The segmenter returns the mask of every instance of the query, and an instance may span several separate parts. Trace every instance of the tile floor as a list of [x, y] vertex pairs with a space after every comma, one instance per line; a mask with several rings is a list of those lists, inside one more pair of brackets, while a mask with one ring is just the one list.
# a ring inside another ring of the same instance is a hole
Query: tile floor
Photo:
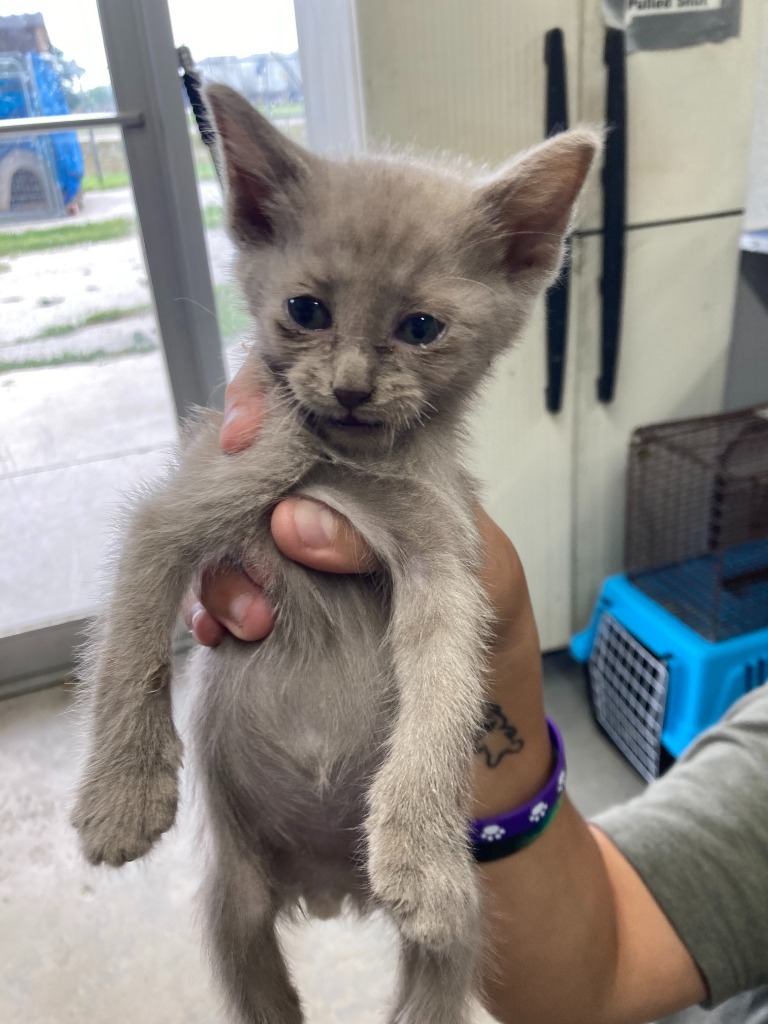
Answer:
[[[181, 812], [179, 824], [149, 859], [116, 872], [94, 870], [81, 862], [67, 818], [77, 754], [77, 721], [70, 692], [56, 688], [0, 702], [0, 1022], [9, 1024], [214, 1024], [222, 1019], [200, 947], [193, 909], [197, 878], [194, 857], [195, 834], [190, 814]], [[285, 937], [310, 1024], [372, 1024], [383, 1021], [394, 970], [394, 943], [385, 922], [373, 919], [365, 923], [343, 920], [298, 926]], [[564, 732], [570, 767], [569, 789], [578, 807], [587, 815], [638, 792], [644, 785], [593, 725], [586, 704], [581, 674], [564, 654], [546, 658], [546, 704]]]

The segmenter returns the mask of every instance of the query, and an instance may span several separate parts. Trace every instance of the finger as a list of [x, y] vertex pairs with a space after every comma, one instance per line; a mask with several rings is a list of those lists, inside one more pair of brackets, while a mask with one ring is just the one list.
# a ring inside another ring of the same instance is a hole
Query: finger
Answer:
[[201, 606], [195, 594], [190, 590], [182, 602], [181, 610], [184, 622], [188, 630], [192, 630], [192, 622], [194, 615]]
[[220, 446], [225, 453], [234, 454], [250, 447], [261, 428], [264, 415], [260, 386], [252, 369], [247, 363], [238, 372], [226, 388], [224, 418], [220, 432]]
[[273, 537], [278, 547], [288, 558], [314, 569], [337, 574], [370, 572], [378, 568], [378, 561], [370, 549], [345, 518], [320, 503], [303, 498], [285, 499], [276, 507], [272, 515], [271, 526]]
[[192, 613], [189, 628], [196, 642], [204, 646], [217, 647], [225, 635], [225, 628], [209, 614], [199, 602]]
[[263, 591], [247, 574], [240, 570], [211, 569], [204, 574], [201, 586], [201, 603], [208, 615], [240, 640], [253, 641], [264, 639], [274, 628], [275, 613], [269, 604]]
[[190, 590], [182, 604], [182, 615], [187, 628], [198, 643], [207, 646], [216, 646], [224, 634], [224, 630], [205, 610], [194, 593]]

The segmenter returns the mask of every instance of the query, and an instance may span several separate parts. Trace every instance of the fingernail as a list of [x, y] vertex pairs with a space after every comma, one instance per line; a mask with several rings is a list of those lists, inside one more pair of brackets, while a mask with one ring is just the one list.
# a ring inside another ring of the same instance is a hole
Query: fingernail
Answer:
[[246, 594], [242, 594], [233, 600], [230, 610], [231, 616], [234, 622], [238, 627], [242, 628], [245, 622], [253, 603], [254, 598]]
[[222, 426], [222, 430], [226, 430], [236, 421], [242, 418], [242, 409], [236, 405], [233, 405], [226, 414]]
[[316, 502], [301, 498], [297, 503], [294, 510], [294, 519], [298, 535], [304, 545], [311, 548], [319, 549], [328, 547], [332, 542], [336, 534], [337, 524], [334, 514], [325, 506]]

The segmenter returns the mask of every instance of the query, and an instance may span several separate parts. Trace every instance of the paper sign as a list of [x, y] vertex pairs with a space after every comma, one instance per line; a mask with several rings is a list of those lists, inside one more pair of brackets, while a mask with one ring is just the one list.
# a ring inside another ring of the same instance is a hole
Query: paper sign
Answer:
[[675, 14], [687, 14], [710, 10], [722, 10], [722, 0], [627, 0], [625, 18], [628, 22], [634, 18], [652, 15]]
[[621, 29], [625, 32], [627, 53], [648, 50], [674, 49], [711, 43], [720, 43], [740, 34], [741, 0], [603, 0], [603, 10], [606, 23], [609, 27]]

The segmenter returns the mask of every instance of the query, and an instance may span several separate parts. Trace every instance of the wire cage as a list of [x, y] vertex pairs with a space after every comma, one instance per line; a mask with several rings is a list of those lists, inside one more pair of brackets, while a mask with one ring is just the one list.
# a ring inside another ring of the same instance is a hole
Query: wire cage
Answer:
[[640, 428], [633, 434], [629, 453], [625, 553], [625, 573], [634, 585], [709, 641], [721, 641], [768, 626], [768, 406]]

